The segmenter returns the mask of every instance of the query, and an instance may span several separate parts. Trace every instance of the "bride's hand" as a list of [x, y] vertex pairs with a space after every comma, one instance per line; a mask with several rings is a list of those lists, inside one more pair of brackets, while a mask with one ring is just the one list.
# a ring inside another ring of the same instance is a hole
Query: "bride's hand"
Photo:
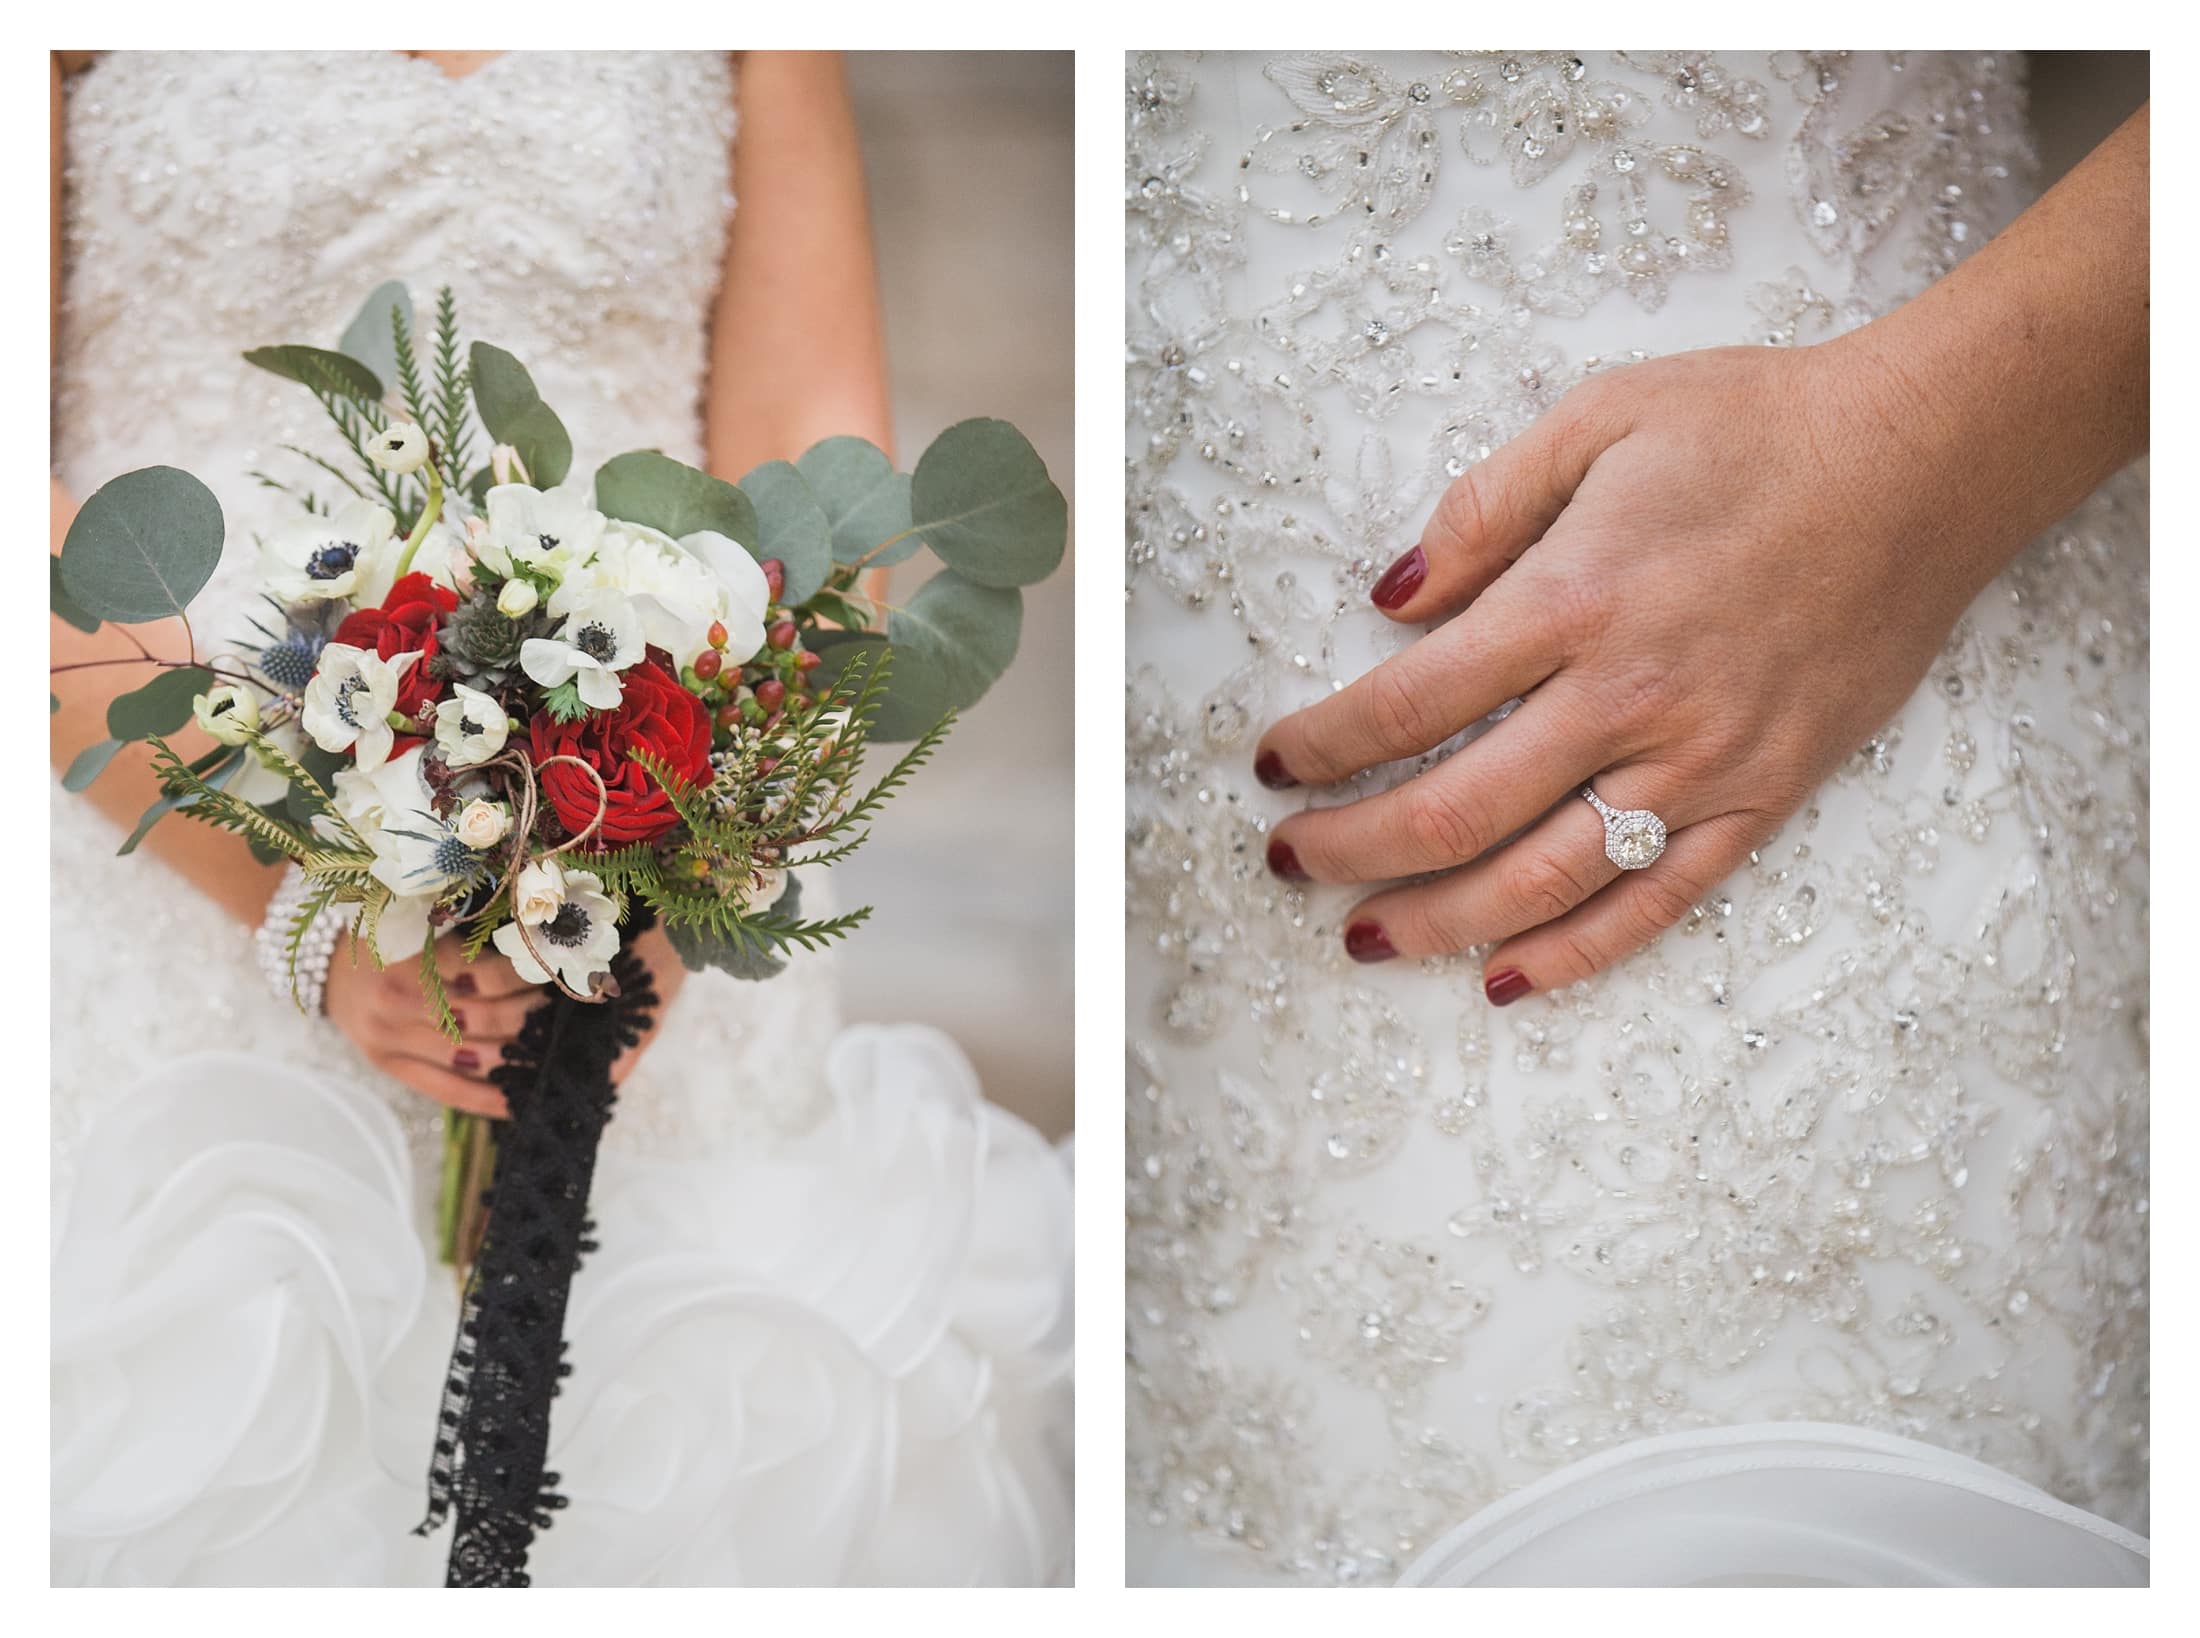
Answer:
[[[1819, 783], [1893, 716], [1926, 671], [1959, 615], [2016, 542], [1953, 500], [1939, 464], [1912, 449], [1923, 412], [1873, 350], [1837, 342], [1800, 350], [1732, 349], [1683, 354], [1593, 378], [1446, 492], [1422, 541], [1378, 581], [1373, 599], [1396, 620], [1449, 622], [1340, 692], [1272, 726], [1255, 763], [1265, 784], [1330, 785], [1368, 767], [1426, 752], [1518, 696], [1525, 703], [1453, 757], [1388, 793], [1291, 817], [1274, 831], [1268, 861], [1279, 874], [1347, 884], [1451, 873], [1375, 894], [1350, 913], [1345, 943], [1358, 960], [1424, 956], [1494, 942], [1484, 986], [1496, 1004], [1582, 980], [1657, 935], [1763, 844]], [[1666, 852], [1649, 867], [1624, 873], [1604, 855], [1602, 819], [1578, 793], [1589, 781], [1614, 809], [1649, 808], [1670, 827]]]
[[[426, 1096], [460, 1111], [502, 1119], [509, 1113], [505, 1097], [487, 1079], [501, 1059], [504, 1046], [516, 1036], [528, 1012], [546, 1000], [546, 988], [523, 983], [508, 960], [491, 948], [466, 963], [456, 938], [445, 938], [437, 944], [438, 963], [450, 1003], [461, 1024], [462, 1040], [455, 1046], [435, 1024], [413, 962], [378, 969], [363, 955], [355, 962], [348, 944], [340, 947], [328, 973], [324, 1002], [329, 1017], [379, 1069]], [[653, 1040], [665, 1012], [684, 983], [687, 971], [661, 930], [654, 927], [634, 941], [634, 952], [646, 963], [659, 998], [649, 1031], [613, 1066], [613, 1084], [622, 1083]]]

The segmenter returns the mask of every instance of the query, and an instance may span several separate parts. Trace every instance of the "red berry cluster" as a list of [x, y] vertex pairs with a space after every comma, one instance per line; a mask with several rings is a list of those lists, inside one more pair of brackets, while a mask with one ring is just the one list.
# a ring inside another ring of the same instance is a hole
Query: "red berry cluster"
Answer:
[[797, 707], [807, 704], [811, 696], [809, 677], [823, 661], [821, 655], [803, 648], [801, 627], [782, 603], [785, 587], [785, 564], [779, 559], [767, 559], [761, 564], [769, 591], [765, 648], [730, 671], [723, 651], [728, 635], [723, 623], [714, 623], [707, 636], [708, 646], [693, 662], [684, 681], [714, 709], [714, 720], [721, 744], [743, 725], [766, 730], [778, 725], [792, 697]]

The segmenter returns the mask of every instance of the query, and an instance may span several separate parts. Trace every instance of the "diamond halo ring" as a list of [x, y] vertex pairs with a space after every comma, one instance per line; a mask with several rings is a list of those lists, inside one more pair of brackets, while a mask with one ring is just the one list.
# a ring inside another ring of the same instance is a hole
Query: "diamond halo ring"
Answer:
[[1605, 824], [1605, 854], [1620, 870], [1644, 869], [1660, 857], [1666, 846], [1667, 830], [1663, 821], [1649, 810], [1616, 810], [1600, 798], [1590, 786], [1584, 785], [1580, 794], [1597, 809]]

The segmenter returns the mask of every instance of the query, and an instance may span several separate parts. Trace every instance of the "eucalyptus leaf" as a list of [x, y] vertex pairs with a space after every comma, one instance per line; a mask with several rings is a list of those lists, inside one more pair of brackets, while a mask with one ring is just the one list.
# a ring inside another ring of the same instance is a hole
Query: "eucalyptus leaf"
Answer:
[[753, 554], [759, 534], [758, 514], [748, 495], [735, 486], [651, 449], [626, 453], [605, 462], [595, 475], [595, 505], [605, 515], [661, 531], [675, 539], [706, 530], [722, 534]]
[[1058, 568], [1067, 545], [1067, 502], [1028, 440], [1008, 422], [981, 418], [960, 422], [937, 437], [916, 464], [911, 497], [913, 523], [927, 545], [951, 570], [980, 585], [1009, 588], [1037, 583]]
[[470, 379], [475, 405], [483, 426], [496, 443], [510, 445], [517, 451], [535, 487], [548, 489], [562, 483], [570, 470], [572, 451], [570, 438], [561, 421], [542, 400], [528, 371], [511, 353], [485, 342], [475, 341], [470, 350]]
[[[885, 453], [859, 437], [844, 436], [825, 439], [804, 453], [796, 465], [826, 515], [832, 530], [832, 552], [837, 562], [850, 563], [869, 557], [873, 567], [896, 563], [912, 555], [923, 542], [911, 533], [910, 477], [896, 472]], [[890, 539], [896, 543], [869, 556]]]
[[758, 535], [750, 550], [760, 559], [778, 558], [785, 566], [785, 584], [782, 601], [791, 606], [803, 604], [823, 586], [833, 567], [831, 523], [797, 466], [785, 461], [772, 461], [759, 466], [743, 477], [739, 487], [756, 508]]
[[214, 675], [204, 667], [165, 669], [142, 687], [115, 698], [109, 705], [106, 718], [109, 733], [118, 739], [129, 740], [172, 734], [192, 720], [194, 698], [214, 687]]
[[[705, 928], [667, 925], [665, 934], [684, 964], [693, 972], [715, 967], [739, 979], [764, 980], [783, 972], [786, 962], [760, 943], [741, 943], [716, 934]], [[783, 892], [770, 908], [773, 914], [790, 918], [798, 915], [801, 895], [796, 877], [787, 875]]]
[[370, 295], [339, 341], [338, 350], [373, 371], [381, 380], [396, 380], [398, 370], [391, 315], [393, 309], [400, 313], [407, 332], [413, 329], [414, 312], [408, 289], [401, 281], [392, 280], [379, 285]]
[[371, 368], [346, 353], [302, 345], [284, 345], [254, 349], [243, 354], [245, 361], [271, 373], [307, 386], [312, 390], [348, 398], [365, 405], [380, 404], [384, 391], [381, 379]]
[[948, 713], [974, 705], [1013, 661], [1020, 635], [1022, 596], [1017, 589], [978, 586], [949, 570], [933, 576], [905, 606], [890, 612], [886, 634], [892, 656], [886, 698], [873, 727], [871, 736], [882, 741], [908, 740], [924, 732]]
[[119, 739], [110, 738], [98, 742], [88, 747], [74, 758], [63, 776], [64, 789], [79, 793], [93, 783], [112, 761], [125, 742]]
[[89, 616], [125, 624], [142, 623], [178, 615], [206, 583], [220, 560], [225, 529], [219, 504], [204, 484], [177, 468], [156, 466], [122, 475], [96, 490], [83, 504], [69, 528], [60, 556], [62, 584], [70, 599]]
[[[134, 851], [153, 827], [165, 816], [192, 801], [191, 795], [187, 793], [179, 796], [164, 795], [153, 803], [141, 817], [136, 827], [118, 850], [118, 856], [126, 856]], [[242, 764], [245, 752], [241, 746], [225, 749], [212, 760], [193, 764], [194, 770], [210, 785], [222, 789]]]
[[80, 631], [96, 632], [101, 624], [100, 620], [81, 608], [68, 593], [63, 583], [60, 557], [53, 554], [50, 558], [50, 609], [52, 613]]

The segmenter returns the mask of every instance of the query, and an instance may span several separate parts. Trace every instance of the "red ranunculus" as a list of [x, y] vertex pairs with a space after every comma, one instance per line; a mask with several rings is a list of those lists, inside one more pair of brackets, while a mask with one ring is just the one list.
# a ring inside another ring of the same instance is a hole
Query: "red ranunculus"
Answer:
[[[424, 706], [444, 694], [445, 682], [431, 674], [431, 664], [438, 651], [437, 630], [444, 617], [457, 608], [457, 593], [435, 583], [427, 573], [411, 573], [397, 580], [379, 608], [359, 609], [348, 615], [335, 631], [333, 641], [371, 651], [386, 661], [404, 653], [419, 652], [423, 657], [409, 669], [399, 688], [396, 709], [416, 719]], [[412, 741], [399, 739], [400, 748]]]
[[702, 783], [710, 777], [711, 718], [703, 703], [653, 660], [644, 660], [620, 674], [624, 694], [618, 709], [559, 724], [545, 712], [536, 713], [530, 723], [530, 752], [540, 771], [541, 789], [563, 825], [576, 834], [595, 816], [600, 802], [594, 780], [570, 763], [539, 768], [549, 757], [577, 756], [600, 774], [608, 791], [608, 807], [592, 845], [621, 845], [658, 838], [678, 824], [678, 814], [662, 791], [629, 752], [647, 751], [689, 782]]

